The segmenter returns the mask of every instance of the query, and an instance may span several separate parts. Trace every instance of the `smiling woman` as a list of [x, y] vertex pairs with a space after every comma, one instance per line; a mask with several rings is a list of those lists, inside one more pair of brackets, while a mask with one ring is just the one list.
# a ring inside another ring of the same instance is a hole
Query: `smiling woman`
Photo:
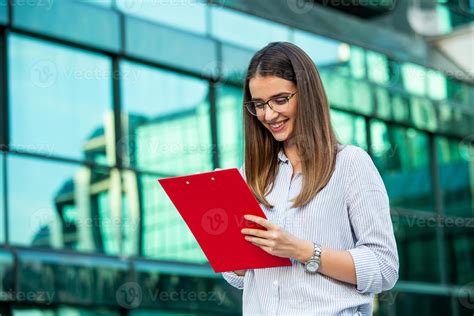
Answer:
[[224, 272], [223, 277], [233, 286], [243, 290], [243, 315], [281, 314], [286, 315], [372, 315], [373, 295], [392, 288], [398, 278], [399, 261], [390, 214], [389, 200], [383, 181], [370, 156], [362, 149], [353, 145], [343, 145], [337, 140], [331, 124], [328, 102], [319, 74], [310, 57], [296, 45], [285, 42], [272, 42], [253, 56], [248, 68], [244, 91], [244, 115], [245, 155], [241, 173], [268, 219], [247, 215], [245, 219], [258, 223], [267, 230], [242, 228], [245, 239], [270, 254], [291, 259], [292, 266]]

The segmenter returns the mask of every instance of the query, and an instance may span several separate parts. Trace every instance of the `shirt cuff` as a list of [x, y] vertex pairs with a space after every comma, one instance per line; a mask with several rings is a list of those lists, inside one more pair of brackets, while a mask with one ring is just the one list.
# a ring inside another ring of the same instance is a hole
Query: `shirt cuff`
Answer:
[[238, 276], [235, 272], [231, 271], [229, 272], [223, 272], [222, 274], [224, 279], [232, 286], [238, 289], [243, 289], [244, 285], [244, 276]]
[[378, 260], [374, 253], [366, 246], [361, 246], [356, 248], [348, 250], [352, 257], [354, 262], [356, 275], [357, 289], [358, 293], [380, 293], [382, 290], [382, 279], [379, 265]]

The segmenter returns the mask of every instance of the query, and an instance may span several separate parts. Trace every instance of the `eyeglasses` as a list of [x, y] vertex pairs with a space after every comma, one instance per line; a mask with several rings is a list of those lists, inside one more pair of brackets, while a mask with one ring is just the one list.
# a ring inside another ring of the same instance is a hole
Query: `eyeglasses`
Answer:
[[252, 101], [244, 102], [245, 106], [250, 113], [255, 116], [263, 116], [265, 113], [265, 105], [268, 105], [272, 110], [278, 112], [283, 112], [288, 108], [289, 100], [298, 92], [294, 92], [286, 96], [282, 95], [270, 98], [267, 102], [259, 101]]

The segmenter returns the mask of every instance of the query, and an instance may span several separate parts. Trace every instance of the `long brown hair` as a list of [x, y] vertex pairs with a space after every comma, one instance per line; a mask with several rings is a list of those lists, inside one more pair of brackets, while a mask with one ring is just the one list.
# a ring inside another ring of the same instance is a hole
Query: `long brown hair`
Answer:
[[[338, 142], [330, 121], [330, 111], [325, 91], [317, 69], [309, 56], [300, 47], [288, 42], [272, 42], [256, 53], [252, 58], [248, 67], [245, 81], [243, 102], [250, 101], [252, 97], [249, 88], [249, 81], [256, 76], [276, 76], [291, 81], [296, 85], [298, 98], [297, 111], [293, 133], [288, 141], [295, 142], [301, 162], [303, 180], [300, 194], [293, 201], [293, 207], [303, 207], [328, 183], [334, 170]], [[267, 207], [274, 208], [265, 197], [273, 188], [278, 169], [278, 153], [283, 147], [283, 142], [276, 141], [269, 130], [264, 127], [257, 117], [244, 110], [243, 118], [244, 124], [244, 170], [247, 183], [257, 200]]]

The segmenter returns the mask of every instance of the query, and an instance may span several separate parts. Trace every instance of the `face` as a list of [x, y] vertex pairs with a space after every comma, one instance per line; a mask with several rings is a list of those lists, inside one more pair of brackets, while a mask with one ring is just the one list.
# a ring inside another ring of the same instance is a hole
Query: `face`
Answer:
[[[265, 110], [265, 114], [261, 116], [257, 116], [258, 120], [269, 130], [277, 141], [286, 141], [291, 137], [294, 127], [296, 116], [297, 103], [298, 99], [298, 93], [290, 99], [286, 110], [281, 112], [280, 113], [272, 110], [267, 103]], [[252, 100], [256, 100], [265, 102], [272, 97], [282, 94], [283, 96], [297, 91], [296, 85], [292, 82], [275, 76], [267, 76], [263, 77], [258, 75], [249, 81], [249, 89], [251, 94]], [[273, 124], [284, 122], [283, 127], [278, 127]]]

